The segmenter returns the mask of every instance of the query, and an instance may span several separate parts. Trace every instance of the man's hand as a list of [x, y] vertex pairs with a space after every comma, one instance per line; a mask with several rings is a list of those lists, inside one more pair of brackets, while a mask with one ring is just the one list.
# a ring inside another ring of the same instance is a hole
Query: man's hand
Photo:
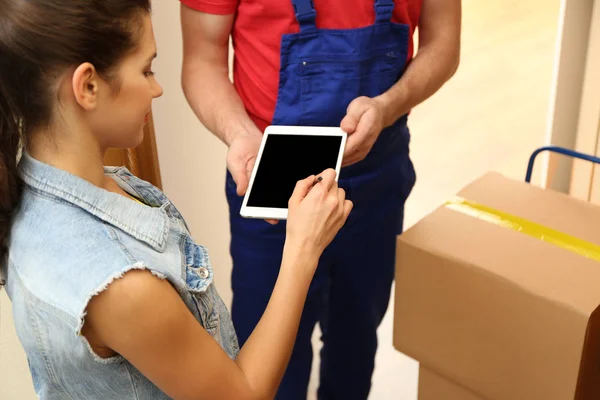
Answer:
[[[261, 135], [244, 133], [238, 135], [231, 141], [226, 160], [227, 166], [237, 186], [237, 193], [240, 197], [245, 195], [249, 185], [249, 181], [255, 164], [262, 139]], [[279, 221], [267, 219], [266, 222], [275, 226]]]
[[460, 56], [462, 6], [460, 0], [423, 0], [419, 29], [419, 47], [416, 55], [404, 72], [401, 79], [386, 92], [374, 98], [359, 97], [350, 104], [346, 115], [340, 127], [349, 134], [343, 164], [345, 166], [358, 162], [368, 154], [383, 128], [387, 127], [438, 91], [455, 73], [459, 64]]
[[230, 144], [226, 160], [227, 166], [237, 186], [237, 195], [244, 196], [248, 188], [250, 178], [258, 153], [262, 139], [261, 136], [254, 134], [239, 134], [234, 138]]
[[343, 166], [347, 166], [363, 160], [367, 155], [383, 129], [385, 128], [385, 105], [379, 98], [359, 97], [350, 103], [347, 110], [347, 114], [341, 123], [341, 128], [349, 135], [346, 146], [343, 162]]

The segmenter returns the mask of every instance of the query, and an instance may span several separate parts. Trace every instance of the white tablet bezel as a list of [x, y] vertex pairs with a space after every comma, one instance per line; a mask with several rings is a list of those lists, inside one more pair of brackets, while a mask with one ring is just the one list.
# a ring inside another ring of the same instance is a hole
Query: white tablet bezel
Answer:
[[287, 219], [289, 209], [285, 208], [252, 207], [246, 206], [252, 189], [257, 171], [261, 161], [264, 147], [270, 135], [293, 135], [316, 136], [333, 136], [342, 138], [335, 169], [336, 173], [336, 181], [338, 180], [347, 138], [347, 134], [340, 127], [319, 127], [283, 126], [273, 125], [267, 127], [264, 133], [255, 164], [250, 179], [248, 188], [244, 197], [240, 212], [240, 215], [245, 218], [283, 220]]

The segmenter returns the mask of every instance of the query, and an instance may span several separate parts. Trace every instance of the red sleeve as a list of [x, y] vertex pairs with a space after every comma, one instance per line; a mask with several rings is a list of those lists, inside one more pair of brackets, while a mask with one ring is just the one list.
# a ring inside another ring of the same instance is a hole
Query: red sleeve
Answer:
[[238, 2], [240, 0], [180, 0], [183, 4], [195, 10], [211, 14], [224, 15], [234, 14], [237, 8]]

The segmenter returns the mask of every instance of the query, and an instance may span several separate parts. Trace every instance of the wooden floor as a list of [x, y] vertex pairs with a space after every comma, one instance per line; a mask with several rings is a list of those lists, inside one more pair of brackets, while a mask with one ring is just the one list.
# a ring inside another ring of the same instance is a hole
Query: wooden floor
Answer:
[[[476, 177], [492, 169], [519, 180], [524, 179], [527, 162], [532, 150], [544, 144], [560, 0], [463, 0], [463, 40], [461, 65], [456, 75], [441, 91], [413, 111], [410, 118], [412, 137], [412, 155], [417, 171], [417, 184], [407, 204], [406, 218], [408, 227], [419, 220]], [[394, 350], [391, 344], [393, 307], [392, 303], [379, 332], [380, 349], [377, 358], [371, 400], [416, 400], [418, 368], [417, 363]], [[318, 369], [315, 367], [310, 398], [315, 399]], [[317, 351], [320, 345], [317, 331], [314, 342]], [[535, 173], [534, 183], [540, 180]]]
[[[464, 13], [462, 62], [457, 74], [445, 88], [411, 113], [410, 125], [413, 134], [412, 154], [417, 170], [418, 182], [407, 204], [407, 226], [412, 225], [473, 179], [489, 170], [496, 170], [518, 179], [523, 179], [527, 158], [533, 149], [544, 143], [559, 6], [559, 0], [463, 0]], [[155, 31], [162, 54], [156, 65], [166, 95], [155, 103], [159, 152], [165, 190], [186, 216], [198, 241], [209, 246], [214, 265], [220, 265], [218, 287], [227, 303], [231, 296], [228, 282], [229, 266], [226, 208], [222, 192], [224, 176], [213, 174], [217, 167], [224, 167], [224, 150], [217, 141], [198, 134], [195, 119], [187, 107], [180, 90], [177, 61], [181, 56], [179, 46], [174, 45], [180, 34], [172, 29], [179, 22], [178, 10], [174, 5], [160, 2], [155, 5]], [[417, 364], [391, 348], [392, 311], [391, 307], [379, 331], [380, 344], [371, 400], [412, 400], [416, 398]], [[34, 399], [25, 359], [16, 339], [5, 294], [0, 292], [1, 311], [0, 330], [0, 399]], [[192, 187], [181, 176], [183, 167], [191, 174], [198, 173], [203, 184]], [[310, 399], [314, 399], [318, 370], [314, 370]], [[216, 205], [200, 209], [198, 199]], [[315, 352], [318, 352], [318, 331], [315, 335]]]

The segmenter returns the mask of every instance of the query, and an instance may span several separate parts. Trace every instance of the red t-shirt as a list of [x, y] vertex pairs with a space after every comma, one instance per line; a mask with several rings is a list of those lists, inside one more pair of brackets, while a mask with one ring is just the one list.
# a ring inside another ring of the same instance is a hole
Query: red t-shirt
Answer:
[[[205, 13], [225, 15], [236, 13], [232, 36], [235, 55], [234, 62], [234, 84], [250, 116], [262, 131], [269, 125], [274, 113], [278, 92], [280, 61], [280, 43], [282, 34], [299, 32], [299, 28], [295, 15], [291, 0], [179, 0], [189, 7]], [[373, 24], [375, 17], [374, 0], [314, 0], [317, 17], [316, 23], [318, 28], [341, 29], [359, 28]], [[409, 24], [411, 37], [419, 22], [422, 0], [395, 0], [393, 22]], [[408, 60], [413, 58], [413, 41], [409, 42]]]

